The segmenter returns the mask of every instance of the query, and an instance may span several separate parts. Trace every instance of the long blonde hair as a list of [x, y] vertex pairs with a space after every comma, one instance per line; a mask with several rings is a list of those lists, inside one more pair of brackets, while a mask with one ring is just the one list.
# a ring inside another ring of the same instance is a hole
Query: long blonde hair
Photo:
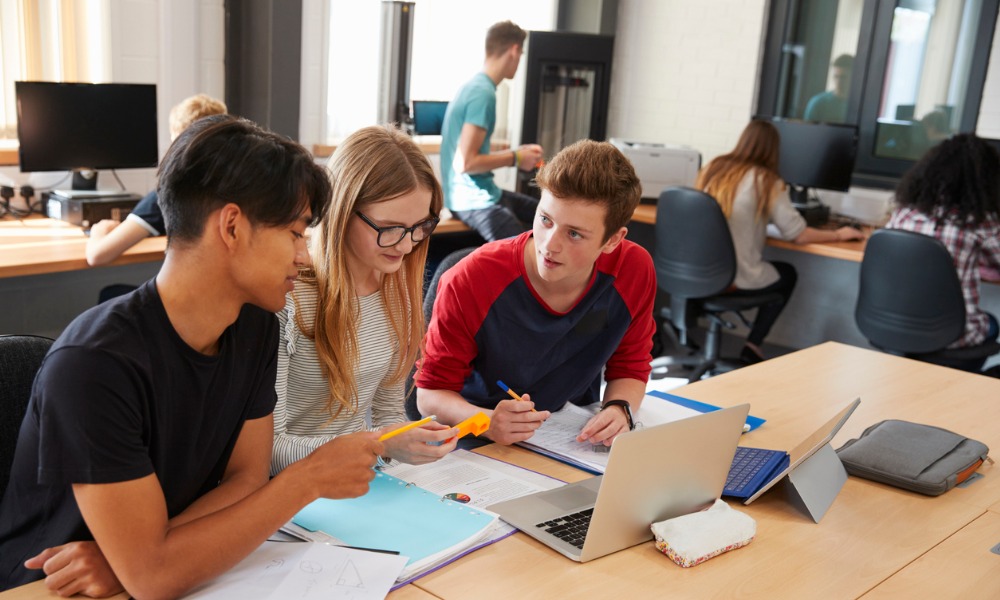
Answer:
[[[358, 311], [356, 287], [347, 267], [346, 238], [349, 224], [355, 213], [369, 205], [391, 200], [419, 188], [431, 191], [430, 215], [435, 217], [440, 214], [443, 202], [441, 188], [425, 155], [407, 135], [392, 126], [371, 126], [356, 131], [340, 144], [328, 163], [333, 186], [333, 200], [330, 209], [313, 236], [312, 247], [313, 270], [303, 274], [303, 280], [315, 282], [318, 294], [315, 324], [306, 324], [297, 316], [298, 328], [314, 340], [318, 356], [328, 381], [330, 392], [326, 407], [333, 419], [345, 408], [357, 410], [356, 366], [361, 358], [358, 354]], [[404, 256], [401, 269], [381, 279], [380, 294], [399, 346], [400, 360], [392, 376], [393, 383], [403, 381], [420, 353], [425, 324], [422, 309], [423, 282], [428, 245], [426, 240]]]
[[747, 172], [753, 169], [755, 173], [754, 181], [757, 203], [756, 215], [758, 219], [769, 214], [771, 205], [779, 190], [784, 188], [778, 171], [780, 144], [780, 135], [772, 123], [761, 120], [753, 120], [744, 128], [734, 150], [711, 161], [698, 175], [695, 187], [704, 191], [715, 198], [727, 218], [731, 216], [736, 193]]

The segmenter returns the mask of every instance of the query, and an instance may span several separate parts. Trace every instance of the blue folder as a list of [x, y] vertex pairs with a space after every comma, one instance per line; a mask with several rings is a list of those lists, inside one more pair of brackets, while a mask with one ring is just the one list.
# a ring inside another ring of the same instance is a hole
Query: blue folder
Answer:
[[408, 566], [451, 549], [461, 552], [464, 543], [478, 536], [496, 520], [496, 516], [447, 499], [385, 473], [377, 472], [366, 495], [351, 499], [318, 499], [305, 507], [291, 519], [297, 525], [311, 531], [321, 531], [350, 546], [383, 550], [396, 551], [409, 558]]
[[[704, 413], [715, 411], [720, 409], [721, 407], [689, 399], [663, 392], [657, 391], [648, 391], [647, 395], [654, 396], [694, 410]], [[750, 427], [751, 431], [761, 426], [767, 420], [750, 415], [746, 418], [746, 422]]]

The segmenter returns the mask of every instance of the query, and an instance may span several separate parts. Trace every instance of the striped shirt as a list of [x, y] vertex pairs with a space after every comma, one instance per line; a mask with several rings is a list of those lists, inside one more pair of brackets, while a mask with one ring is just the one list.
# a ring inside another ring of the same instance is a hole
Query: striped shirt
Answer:
[[271, 474], [275, 475], [290, 464], [307, 456], [318, 447], [337, 436], [406, 421], [403, 405], [403, 382], [392, 383], [388, 381], [399, 360], [399, 349], [379, 291], [356, 299], [360, 315], [358, 330], [359, 362], [355, 374], [358, 391], [357, 410], [343, 409], [335, 420], [330, 421], [330, 414], [325, 408], [330, 392], [325, 373], [318, 358], [314, 342], [299, 329], [296, 323], [296, 311], [300, 311], [304, 323], [315, 323], [317, 292], [314, 284], [296, 280], [294, 293], [297, 303], [288, 294], [285, 308], [277, 314], [280, 325], [280, 335], [276, 383], [277, 401], [274, 411], [274, 442], [272, 451]]
[[980, 288], [980, 266], [1000, 268], [1000, 223], [994, 215], [978, 225], [968, 224], [963, 226], [941, 214], [929, 215], [908, 207], [894, 209], [886, 228], [912, 231], [938, 239], [946, 246], [953, 258], [962, 287], [966, 312], [966, 325], [964, 335], [949, 347], [966, 347], [980, 344], [985, 340], [989, 327], [988, 315], [979, 308]]

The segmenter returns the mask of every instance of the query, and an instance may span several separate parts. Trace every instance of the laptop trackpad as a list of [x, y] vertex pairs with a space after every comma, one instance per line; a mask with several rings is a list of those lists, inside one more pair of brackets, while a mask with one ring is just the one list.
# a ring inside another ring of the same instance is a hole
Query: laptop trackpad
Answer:
[[562, 510], [570, 510], [584, 507], [592, 505], [596, 502], [597, 494], [597, 489], [592, 489], [592, 485], [570, 485], [547, 492], [543, 495], [540, 495], [545, 501]]

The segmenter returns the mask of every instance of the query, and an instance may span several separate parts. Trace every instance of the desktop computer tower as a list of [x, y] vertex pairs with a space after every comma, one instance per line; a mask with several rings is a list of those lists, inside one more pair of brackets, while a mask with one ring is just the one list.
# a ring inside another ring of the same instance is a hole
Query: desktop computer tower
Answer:
[[140, 196], [128, 193], [102, 194], [98, 192], [60, 191], [48, 192], [44, 200], [47, 217], [65, 221], [89, 230], [92, 225], [103, 219], [124, 220], [140, 200]]

